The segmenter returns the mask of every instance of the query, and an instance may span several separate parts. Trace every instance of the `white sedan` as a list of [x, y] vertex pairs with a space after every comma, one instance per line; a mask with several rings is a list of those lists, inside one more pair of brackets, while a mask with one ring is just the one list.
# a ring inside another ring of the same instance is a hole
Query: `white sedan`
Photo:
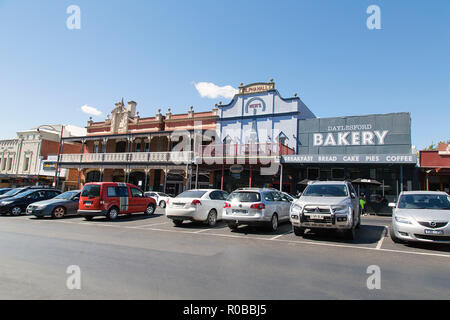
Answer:
[[170, 199], [174, 198], [165, 193], [161, 192], [148, 191], [150, 192], [145, 192], [145, 194], [146, 196], [154, 198], [158, 206], [162, 207], [160, 208], [165, 208]]
[[213, 189], [196, 189], [194, 190], [188, 190], [169, 200], [166, 209], [166, 214], [167, 218], [172, 219], [175, 226], [180, 226], [185, 220], [194, 221], [200, 221], [206, 223], [210, 226], [215, 226], [218, 219], [221, 220], [224, 203], [228, 195], [229, 194], [221, 190]]
[[392, 225], [390, 229], [390, 236], [393, 241], [399, 243], [413, 241], [441, 243], [450, 243], [450, 197], [446, 192], [430, 191], [407, 191], [400, 194], [398, 203], [393, 203], [389, 205], [394, 208], [392, 216]]

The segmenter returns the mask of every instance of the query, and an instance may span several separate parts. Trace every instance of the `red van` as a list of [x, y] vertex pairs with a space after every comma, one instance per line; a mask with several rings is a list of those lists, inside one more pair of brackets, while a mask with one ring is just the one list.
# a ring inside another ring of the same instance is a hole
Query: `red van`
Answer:
[[78, 214], [82, 216], [87, 220], [91, 220], [95, 216], [106, 216], [108, 219], [115, 220], [119, 214], [128, 214], [142, 212], [148, 215], [152, 215], [155, 211], [156, 206], [156, 202], [153, 198], [145, 196], [143, 191], [134, 185], [126, 183], [106, 182], [99, 182], [95, 183], [87, 183], [82, 190], [79, 205]]

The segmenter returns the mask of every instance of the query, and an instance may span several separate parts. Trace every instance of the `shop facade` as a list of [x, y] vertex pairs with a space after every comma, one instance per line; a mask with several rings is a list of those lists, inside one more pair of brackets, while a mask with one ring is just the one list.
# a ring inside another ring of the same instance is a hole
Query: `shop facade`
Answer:
[[424, 150], [419, 152], [419, 161], [421, 190], [440, 191], [450, 193], [450, 143], [439, 143], [437, 150]]
[[409, 113], [392, 113], [357, 116], [308, 119], [299, 121], [298, 130], [298, 154], [283, 156], [282, 162], [295, 173], [296, 192], [301, 192], [305, 186], [298, 181], [311, 180], [348, 180], [365, 179], [376, 180], [380, 185], [364, 184], [358, 185], [359, 193], [365, 196], [368, 202], [376, 202], [386, 198], [385, 202], [392, 202], [396, 200], [400, 192], [408, 190], [416, 190], [419, 186], [416, 167], [417, 157], [411, 148], [411, 119]]

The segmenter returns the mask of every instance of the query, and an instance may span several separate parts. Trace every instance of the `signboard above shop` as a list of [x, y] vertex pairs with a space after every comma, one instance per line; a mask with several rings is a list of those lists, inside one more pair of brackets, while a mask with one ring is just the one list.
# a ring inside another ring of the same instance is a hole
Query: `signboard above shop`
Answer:
[[370, 155], [411, 154], [411, 122], [409, 113], [393, 113], [389, 114], [378, 114], [362, 116], [355, 116], [299, 120], [298, 149], [298, 154], [317, 155]]
[[239, 94], [248, 94], [265, 92], [271, 90], [275, 89], [275, 85], [274, 81], [269, 83], [255, 83], [244, 86], [240, 86], [239, 89]]
[[375, 163], [384, 164], [388, 163], [395, 164], [416, 164], [417, 160], [417, 156], [414, 154], [391, 154], [363, 155], [357, 154], [355, 155], [288, 155], [282, 156], [282, 163], [332, 163], [346, 164], [353, 163]]

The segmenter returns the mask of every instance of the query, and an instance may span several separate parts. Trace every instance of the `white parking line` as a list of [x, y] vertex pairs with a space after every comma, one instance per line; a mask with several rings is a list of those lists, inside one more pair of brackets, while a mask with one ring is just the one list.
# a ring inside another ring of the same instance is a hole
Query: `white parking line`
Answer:
[[163, 222], [161, 223], [156, 223], [144, 225], [136, 226], [124, 226], [125, 228], [136, 229], [145, 229], [143, 228], [152, 226], [168, 224], [170, 222]]
[[209, 228], [207, 229], [202, 229], [194, 232], [192, 233], [196, 233], [196, 234], [211, 230], [214, 230], [214, 228]]
[[379, 250], [380, 250], [383, 242], [387, 235], [387, 227], [385, 226], [381, 237], [377, 244], [376, 249]]
[[273, 237], [269, 239], [271, 240], [275, 240], [285, 235], [293, 233], [292, 232], [292, 230], [289, 231], [284, 233]]

